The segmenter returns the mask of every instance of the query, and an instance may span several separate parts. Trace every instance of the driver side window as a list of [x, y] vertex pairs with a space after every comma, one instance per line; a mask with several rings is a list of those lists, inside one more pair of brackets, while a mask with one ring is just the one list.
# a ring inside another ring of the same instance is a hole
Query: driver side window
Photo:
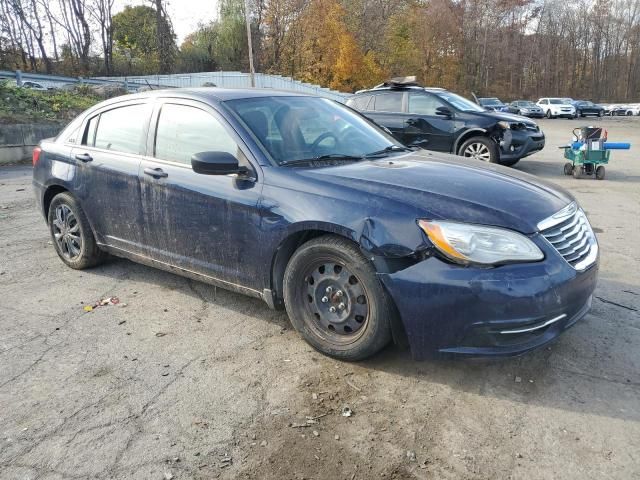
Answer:
[[442, 102], [432, 95], [418, 94], [410, 93], [409, 98], [408, 109], [409, 113], [432, 116], [437, 115], [436, 109], [445, 105]]
[[155, 141], [154, 156], [159, 159], [190, 165], [192, 155], [199, 152], [212, 151], [227, 152], [240, 159], [240, 151], [237, 144], [221, 123], [209, 113], [196, 107], [166, 103], [162, 106], [157, 124]]

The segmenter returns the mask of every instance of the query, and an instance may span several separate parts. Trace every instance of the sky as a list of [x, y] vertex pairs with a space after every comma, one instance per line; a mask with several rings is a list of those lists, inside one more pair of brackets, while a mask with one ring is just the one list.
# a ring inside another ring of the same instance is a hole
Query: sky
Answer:
[[[167, 11], [172, 22], [174, 30], [177, 36], [177, 42], [179, 46], [188, 34], [197, 29], [199, 23], [207, 23], [213, 20], [217, 17], [217, 0], [168, 0], [166, 3], [167, 7]], [[144, 4], [149, 5], [149, 1], [139, 0], [115, 0], [113, 14], [115, 14], [122, 10], [127, 4], [133, 6]]]

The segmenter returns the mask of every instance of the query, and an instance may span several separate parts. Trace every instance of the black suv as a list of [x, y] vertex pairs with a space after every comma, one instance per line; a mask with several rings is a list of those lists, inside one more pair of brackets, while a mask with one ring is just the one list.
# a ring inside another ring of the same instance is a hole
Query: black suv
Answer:
[[490, 112], [461, 96], [440, 88], [425, 88], [414, 84], [408, 85], [386, 83], [369, 90], [359, 91], [347, 100], [347, 105], [361, 112], [373, 121], [391, 131], [393, 135], [407, 146], [419, 146], [425, 149], [451, 153], [509, 166], [516, 164], [520, 159], [543, 149], [545, 142], [545, 136], [536, 123], [523, 117], [500, 112]]

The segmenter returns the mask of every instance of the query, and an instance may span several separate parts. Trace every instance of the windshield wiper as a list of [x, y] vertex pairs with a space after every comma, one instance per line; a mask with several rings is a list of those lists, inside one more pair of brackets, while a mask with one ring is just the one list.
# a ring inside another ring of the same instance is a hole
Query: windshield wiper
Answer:
[[365, 157], [359, 156], [350, 155], [344, 154], [335, 153], [329, 154], [321, 155], [317, 157], [306, 159], [301, 159], [287, 160], [279, 163], [280, 166], [307, 165], [313, 165], [315, 161], [332, 160], [358, 161], [363, 159]]
[[383, 156], [389, 153], [393, 152], [414, 151], [410, 148], [396, 145], [391, 145], [383, 149], [364, 155], [363, 159], [364, 158], [370, 158], [378, 156]]

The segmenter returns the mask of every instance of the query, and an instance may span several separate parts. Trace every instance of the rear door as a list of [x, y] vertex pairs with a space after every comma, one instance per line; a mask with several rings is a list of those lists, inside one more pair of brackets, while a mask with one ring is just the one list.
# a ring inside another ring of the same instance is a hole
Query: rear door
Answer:
[[[145, 243], [149, 246], [152, 257], [163, 262], [213, 277], [218, 280], [257, 288], [261, 276], [250, 268], [258, 262], [247, 262], [246, 258], [258, 253], [260, 217], [258, 207], [261, 190], [260, 170], [248, 161], [248, 151], [237, 134], [211, 106], [196, 101], [166, 99], [157, 103], [147, 146], [148, 154], [141, 163], [139, 175], [142, 191], [142, 201], [144, 216]], [[191, 166], [191, 157], [195, 152], [224, 151], [232, 154], [251, 171], [252, 180], [222, 175], [207, 175], [195, 173]]]
[[363, 113], [369, 118], [378, 124], [386, 128], [399, 140], [404, 143], [405, 139], [404, 134], [406, 115], [404, 112], [404, 99], [405, 95], [403, 91], [385, 90], [374, 94], [368, 103], [366, 109]]
[[76, 192], [96, 234], [98, 242], [119, 249], [139, 254], [144, 252], [141, 225], [141, 205], [138, 172], [146, 137], [151, 110], [148, 103], [138, 101], [111, 106], [88, 118], [83, 127], [82, 142], [73, 148], [71, 154], [77, 165]]
[[452, 109], [434, 95], [424, 92], [409, 92], [407, 102], [408, 113], [404, 135], [408, 145], [418, 145], [425, 149], [445, 152], [449, 152], [453, 149], [454, 135], [454, 121], [452, 117], [437, 114], [437, 108], [447, 106], [453, 115]]

